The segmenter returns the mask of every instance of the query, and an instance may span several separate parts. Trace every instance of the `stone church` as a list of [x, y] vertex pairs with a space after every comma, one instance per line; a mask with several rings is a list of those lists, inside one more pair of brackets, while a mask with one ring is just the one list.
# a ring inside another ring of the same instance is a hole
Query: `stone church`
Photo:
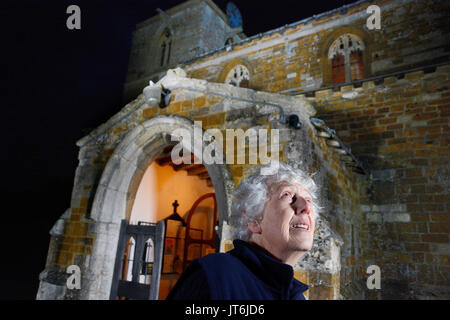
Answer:
[[[230, 216], [231, 193], [262, 161], [261, 149], [266, 159], [275, 159], [312, 173], [321, 190], [321, 209], [314, 246], [295, 266], [295, 277], [311, 287], [306, 293], [307, 299], [450, 299], [450, 270], [448, 170], [449, 104], [450, 2], [443, 0], [363, 0], [251, 37], [245, 35], [235, 7], [230, 5], [226, 15], [212, 0], [190, 0], [154, 16], [136, 26], [124, 90], [124, 108], [79, 141], [79, 163], [76, 170], [70, 206], [52, 228], [46, 265], [41, 273], [37, 299], [164, 299], [190, 261], [213, 252], [226, 252], [232, 248]], [[203, 152], [217, 139], [211, 132], [225, 139], [217, 144], [235, 161], [205, 161]], [[255, 163], [248, 160], [256, 151], [248, 136], [242, 142], [226, 132], [247, 132], [265, 130], [269, 135], [257, 138], [260, 159]], [[173, 160], [172, 151], [178, 143], [186, 147], [181, 163]], [[369, 284], [374, 265], [379, 271], [380, 283], [374, 287]], [[368, 7], [379, 9], [379, 26], [370, 23], [374, 13]], [[71, 265], [78, 269], [79, 281], [72, 282]], [[190, 133], [193, 139], [177, 137], [176, 130]], [[239, 161], [237, 153], [246, 150], [246, 161]]]

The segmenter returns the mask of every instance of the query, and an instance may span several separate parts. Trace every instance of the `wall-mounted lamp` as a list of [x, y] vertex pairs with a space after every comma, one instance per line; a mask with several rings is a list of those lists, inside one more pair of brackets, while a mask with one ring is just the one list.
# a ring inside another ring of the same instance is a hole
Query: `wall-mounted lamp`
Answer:
[[164, 108], [168, 106], [170, 102], [171, 96], [171, 92], [170, 90], [165, 88], [162, 85], [161, 88], [161, 93], [160, 108]]
[[294, 114], [293, 114], [288, 117], [288, 124], [295, 129], [301, 129], [302, 127], [298, 116]]

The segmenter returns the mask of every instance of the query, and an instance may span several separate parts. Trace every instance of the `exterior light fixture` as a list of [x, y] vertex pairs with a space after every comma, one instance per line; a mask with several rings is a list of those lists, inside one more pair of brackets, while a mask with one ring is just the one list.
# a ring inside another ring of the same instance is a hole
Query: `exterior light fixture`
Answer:
[[297, 130], [302, 128], [302, 126], [297, 115], [293, 114], [288, 117], [288, 122], [290, 126]]
[[171, 96], [171, 92], [170, 90], [165, 88], [162, 85], [161, 88], [161, 93], [160, 108], [164, 108], [168, 106], [170, 102]]

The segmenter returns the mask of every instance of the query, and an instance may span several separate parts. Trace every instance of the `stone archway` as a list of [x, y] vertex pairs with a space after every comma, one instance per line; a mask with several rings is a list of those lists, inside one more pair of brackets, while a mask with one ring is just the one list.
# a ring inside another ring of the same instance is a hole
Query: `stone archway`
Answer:
[[[91, 217], [95, 222], [95, 229], [96, 239], [87, 269], [84, 273], [82, 281], [88, 285], [81, 291], [81, 299], [109, 299], [120, 227], [120, 220], [129, 218], [139, 184], [146, 169], [164, 147], [173, 142], [171, 138], [175, 129], [184, 128], [193, 134], [194, 123], [185, 117], [173, 116], [157, 116], [139, 125], [132, 130], [115, 149], [104, 170], [97, 189], [92, 208]], [[215, 188], [218, 207], [219, 228], [218, 232], [222, 235], [222, 226], [227, 220], [229, 215], [231, 196], [234, 186], [232, 178], [226, 165], [214, 164], [204, 164]], [[191, 149], [188, 145], [184, 146], [197, 157], [202, 150]]]

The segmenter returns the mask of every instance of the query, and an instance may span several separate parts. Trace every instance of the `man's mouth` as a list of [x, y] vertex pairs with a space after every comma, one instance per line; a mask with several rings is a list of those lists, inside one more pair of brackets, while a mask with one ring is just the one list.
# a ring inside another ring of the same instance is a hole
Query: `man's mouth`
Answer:
[[294, 224], [293, 223], [292, 228], [297, 229], [309, 230], [309, 225], [301, 223], [297, 223], [299, 224]]

